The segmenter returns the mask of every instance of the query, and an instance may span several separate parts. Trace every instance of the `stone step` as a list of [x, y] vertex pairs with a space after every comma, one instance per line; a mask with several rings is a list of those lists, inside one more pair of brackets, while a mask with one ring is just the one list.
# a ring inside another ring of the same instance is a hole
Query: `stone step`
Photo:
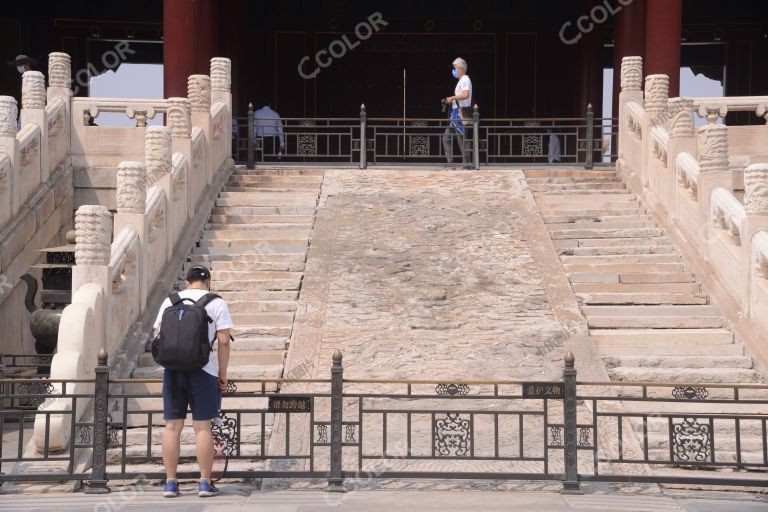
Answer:
[[705, 296], [690, 294], [650, 293], [577, 293], [576, 296], [582, 303], [591, 305], [604, 304], [642, 304], [649, 305], [672, 304], [707, 304], [709, 299]]
[[653, 220], [633, 219], [633, 220], [597, 222], [592, 221], [580, 222], [548, 223], [547, 228], [551, 231], [571, 229], [622, 229], [645, 228], [653, 228], [657, 225]]
[[311, 232], [309, 228], [301, 230], [291, 229], [276, 229], [228, 228], [214, 230], [204, 230], [201, 240], [206, 241], [216, 241], [239, 240], [256, 241], [269, 240], [305, 241], [309, 239]]
[[305, 206], [250, 206], [217, 206], [212, 209], [211, 215], [218, 215], [232, 216], [236, 215], [257, 216], [263, 215], [268, 216], [280, 215], [303, 216], [313, 216], [315, 213], [315, 205]]
[[238, 280], [245, 281], [291, 280], [300, 280], [303, 276], [303, 272], [270, 271], [236, 270], [221, 270], [212, 275], [213, 281]]
[[266, 181], [264, 182], [244, 182], [236, 180], [230, 180], [221, 191], [226, 193], [233, 192], [259, 192], [263, 191], [267, 192], [300, 193], [312, 193], [319, 194], [321, 188], [320, 184], [314, 184], [278, 183]]
[[574, 196], [566, 192], [557, 194], [541, 195], [536, 194], [536, 202], [541, 206], [546, 206], [551, 208], [554, 205], [561, 205], [569, 208], [587, 208], [591, 210], [598, 210], [611, 209], [615, 208], [614, 204], [622, 204], [619, 209], [632, 208], [644, 208], [635, 194], [624, 191], [620, 191], [623, 193], [603, 193], [583, 194]]
[[234, 175], [229, 178], [228, 184], [238, 184], [241, 186], [253, 186], [274, 185], [293, 188], [298, 187], [312, 187], [317, 188], [322, 187], [323, 177], [319, 176], [276, 176], [254, 175]]
[[291, 326], [293, 322], [294, 312], [266, 312], [232, 313], [231, 315], [232, 319], [236, 326], [243, 325], [261, 325], [284, 326]]
[[268, 301], [228, 301], [228, 308], [231, 313], [271, 312], [295, 312], [297, 307], [297, 302], [292, 300], [290, 301]]
[[[283, 364], [284, 358], [284, 351], [278, 349], [274, 350], [252, 351], [240, 350], [231, 352], [229, 367], [241, 365], [274, 365]], [[139, 367], [153, 367], [157, 366], [150, 352], [145, 352], [139, 355]], [[234, 342], [239, 344], [239, 339]]]
[[637, 293], [641, 294], [646, 293], [651, 293], [688, 294], [692, 294], [696, 295], [701, 294], [700, 284], [693, 282], [687, 283], [634, 283], [630, 284], [622, 283], [573, 283], [572, 288], [575, 293], [611, 293], [628, 294]]
[[665, 316], [708, 316], [719, 317], [720, 313], [716, 307], [708, 305], [701, 306], [697, 305], [691, 306], [684, 305], [680, 306], [670, 305], [663, 305], [661, 306], [587, 306], [582, 308], [582, 312], [587, 316], [640, 316], [644, 317]]
[[232, 335], [237, 339], [257, 336], [258, 337], [264, 336], [271, 337], [284, 337], [289, 338], [292, 331], [292, 324], [286, 325], [257, 324], [255, 325], [235, 325], [235, 327], [231, 329]]
[[692, 283], [696, 281], [694, 275], [690, 273], [661, 273], [657, 274], [647, 273], [640, 273], [636, 274], [628, 273], [620, 273], [578, 272], [574, 272], [567, 275], [570, 282], [574, 284], [579, 283]]
[[609, 217], [621, 217], [648, 216], [647, 212], [644, 208], [639, 206], [622, 209], [596, 209], [578, 208], [558, 209], [557, 206], [550, 206], [543, 204], [539, 204], [539, 210], [548, 223], [550, 218], [583, 219], [601, 219]]
[[587, 316], [587, 325], [591, 328], [613, 328], [617, 329], [632, 328], [660, 328], [667, 329], [690, 328], [718, 328], [726, 326], [726, 322], [719, 316], [636, 316], [632, 315], [628, 316], [610, 315], [606, 316]]
[[563, 193], [563, 191], [579, 191], [583, 190], [588, 191], [601, 191], [601, 193], [609, 193], [614, 190], [619, 190], [626, 193], [626, 186], [620, 181], [612, 180], [614, 181], [568, 181], [540, 183], [534, 183], [528, 182], [530, 190], [537, 194], [544, 192], [554, 192]]
[[682, 368], [654, 368], [632, 367], [620, 367], [607, 370], [612, 380], [632, 382], [663, 382], [698, 383], [702, 384], [713, 383], [756, 383], [761, 382], [761, 374], [755, 370], [748, 369], [698, 368], [694, 369]]
[[524, 171], [525, 177], [533, 179], [550, 178], [617, 178], [618, 176], [615, 170], [594, 170], [548, 169], [529, 169]]
[[277, 261], [253, 261], [237, 260], [211, 261], [196, 260], [184, 263], [182, 270], [185, 271], [189, 268], [196, 265], [202, 265], [207, 267], [213, 272], [225, 270], [235, 270], [264, 271], [271, 272], [276, 271], [303, 272], [305, 266], [305, 262]]
[[204, 239], [197, 242], [199, 248], [225, 248], [236, 249], [236, 253], [241, 254], [249, 253], [256, 254], [273, 254], [296, 253], [305, 254], [307, 249], [308, 241], [304, 240], [274, 239], [263, 239], [240, 238], [236, 239], [220, 239], [212, 240]]
[[284, 279], [246, 280], [248, 281], [232, 280], [211, 280], [211, 289], [217, 293], [227, 291], [241, 291], [245, 290], [262, 291], [276, 291], [281, 290], [296, 291], [300, 290], [301, 284], [301, 277], [294, 279]]
[[233, 175], [242, 176], [268, 176], [272, 177], [281, 176], [324, 176], [325, 171], [321, 169], [308, 169], [304, 168], [300, 169], [296, 168], [282, 169], [253, 169], [237, 168], [233, 173]]
[[263, 223], [257, 221], [252, 223], [217, 223], [211, 222], [204, 225], [204, 231], [220, 231], [236, 233], [256, 231], [260, 232], [271, 231], [288, 231], [309, 232], [313, 228], [311, 223], [300, 224], [298, 223], [279, 223], [275, 222]]
[[656, 237], [654, 238], [591, 238], [573, 239], [553, 240], [553, 245], [557, 248], [600, 247], [612, 247], [616, 248], [628, 246], [631, 247], [652, 247], [663, 246], [667, 247], [671, 246], [669, 240], [664, 237]]
[[251, 290], [247, 291], [229, 290], [219, 292], [223, 299], [229, 303], [257, 301], [298, 301], [299, 291], [295, 290], [273, 290], [269, 291]]
[[262, 262], [304, 262], [306, 259], [305, 251], [301, 252], [266, 252], [260, 247], [257, 251], [251, 247], [194, 247], [191, 255], [187, 257], [191, 260], [207, 263], [221, 261]]
[[219, 223], [228, 225], [243, 224], [271, 224], [292, 225], [294, 224], [311, 226], [314, 221], [314, 217], [310, 215], [271, 215], [267, 214], [261, 215], [229, 215], [215, 214], [210, 216], [209, 222], [214, 224]]
[[608, 215], [604, 214], [594, 215], [585, 215], [577, 213], [573, 213], [569, 215], [548, 215], [542, 214], [545, 224], [549, 225], [552, 224], [567, 223], [571, 224], [576, 223], [586, 223], [615, 222], [627, 222], [643, 221], [654, 222], [656, 219], [640, 210], [638, 210], [632, 214], [616, 215]]
[[618, 188], [599, 187], [579, 188], [579, 184], [573, 184], [573, 188], [559, 188], [549, 185], [535, 185], [531, 187], [541, 187], [541, 190], [533, 190], [534, 194], [537, 199], [551, 195], [559, 195], [557, 196], [568, 195], [569, 197], [590, 196], [595, 195], [595, 191], [599, 190], [600, 194], [606, 197], [622, 195], [627, 193], [626, 188], [622, 185]]
[[568, 255], [562, 255], [560, 259], [563, 264], [620, 264], [641, 263], [645, 264], [658, 263], [677, 263], [681, 261], [677, 254], [620, 254], [616, 255], [590, 255], [586, 256]]
[[624, 344], [628, 345], [659, 346], [666, 347], [675, 345], [680, 346], [698, 346], [715, 345], [720, 346], [734, 344], [734, 335], [729, 329], [716, 328], [714, 329], [617, 329], [603, 330], [595, 329], [590, 331], [591, 337], [598, 346]]
[[624, 183], [616, 174], [606, 176], [593, 176], [571, 177], [555, 176], [533, 177], [526, 176], [526, 181], [529, 185], [554, 184], [583, 183]]
[[575, 247], [558, 249], [558, 253], [562, 256], [607, 256], [614, 255], [621, 256], [651, 254], [667, 254], [677, 256], [675, 248], [670, 245], [642, 245], [638, 246], [599, 247]]
[[230, 344], [232, 352], [266, 350], [285, 350], [288, 345], [288, 337], [264, 336], [245, 334], [236, 338], [235, 342]]
[[598, 228], [590, 229], [560, 229], [550, 231], [550, 237], [555, 240], [560, 239], [597, 239], [632, 238], [653, 238], [663, 236], [663, 231], [658, 228], [649, 228], [618, 228], [614, 229], [608, 228], [602, 229]]
[[220, 207], [237, 206], [251, 207], [258, 206], [315, 206], [317, 201], [317, 194], [292, 194], [276, 192], [272, 193], [264, 191], [250, 193], [222, 192], [215, 201], [216, 206]]
[[636, 356], [628, 355], [619, 357], [604, 357], [603, 360], [607, 368], [626, 367], [661, 368], [730, 368], [753, 369], [753, 364], [751, 358], [744, 356], [653, 356]]
[[[275, 379], [281, 377], [283, 369], [283, 364], [277, 365], [232, 365], [228, 367], [228, 379]], [[163, 368], [159, 366], [148, 367], [138, 367], [133, 370], [132, 374], [132, 378], [137, 379], [162, 379], [163, 375]]]
[[642, 344], [632, 345], [622, 342], [614, 344], [606, 341], [596, 344], [600, 355], [607, 357], [646, 356], [711, 356], [715, 357], [740, 356], [744, 355], [744, 348], [739, 344], [734, 343], [726, 344], [682, 344], [669, 342], [667, 337], [667, 343], [662, 345], [656, 345]]
[[686, 271], [684, 263], [594, 263], [590, 264], [584, 263], [577, 264], [564, 264], [563, 267], [567, 273], [583, 273], [587, 272], [598, 273], [616, 273], [620, 274], [651, 273], [681, 273]]

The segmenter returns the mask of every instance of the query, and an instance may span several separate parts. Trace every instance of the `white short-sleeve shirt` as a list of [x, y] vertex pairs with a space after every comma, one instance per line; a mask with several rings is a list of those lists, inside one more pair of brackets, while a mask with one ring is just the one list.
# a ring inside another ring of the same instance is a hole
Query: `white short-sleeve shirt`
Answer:
[[[454, 95], [458, 95], [464, 91], [469, 91], [469, 95], [466, 99], [458, 100], [458, 106], [463, 107], [471, 107], [472, 103], [472, 83], [468, 75], [464, 74], [458, 81], [456, 86]], [[454, 101], [454, 103], [454, 109], [456, 106]]]
[[[213, 340], [217, 331], [234, 327], [226, 302], [219, 298], [213, 300], [207, 304], [205, 310], [214, 322], [208, 324], [209, 340]], [[196, 301], [203, 297], [208, 291], [203, 289], [187, 289], [178, 292], [181, 298], [187, 298]], [[218, 366], [216, 353], [212, 351], [209, 357], [209, 361], [203, 368], [208, 374], [218, 377]], [[158, 313], [154, 326], [155, 332], [159, 332], [161, 324], [163, 312], [172, 305], [170, 299], [166, 298], [162, 304]], [[214, 349], [217, 347], [214, 342]]]

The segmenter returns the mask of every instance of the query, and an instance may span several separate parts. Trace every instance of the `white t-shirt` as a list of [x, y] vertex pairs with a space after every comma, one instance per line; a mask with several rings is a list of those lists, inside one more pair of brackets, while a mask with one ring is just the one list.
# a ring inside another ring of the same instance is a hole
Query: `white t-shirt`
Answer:
[[[472, 84], [469, 76], [465, 74], [465, 75], [460, 78], [456, 86], [454, 95], [458, 96], [461, 92], [465, 91], [469, 91], [469, 95], [466, 99], [458, 100], [459, 107], [471, 107], [472, 103]], [[456, 104], [457, 102], [454, 102], [453, 108], [457, 108]]]
[[[208, 324], [209, 340], [213, 340], [217, 331], [234, 327], [226, 302], [220, 298], [213, 300], [206, 305], [205, 310], [214, 322]], [[203, 289], [187, 289], [178, 292], [181, 298], [188, 298], [196, 301], [203, 297], [208, 291]], [[212, 375], [218, 377], [218, 371], [217, 354], [212, 351], [209, 357], [209, 361], [202, 369]], [[154, 326], [155, 332], [159, 332], [161, 324], [163, 312], [172, 305], [170, 299], [166, 298], [162, 304], [158, 313]], [[214, 342], [214, 349], [217, 347]]]

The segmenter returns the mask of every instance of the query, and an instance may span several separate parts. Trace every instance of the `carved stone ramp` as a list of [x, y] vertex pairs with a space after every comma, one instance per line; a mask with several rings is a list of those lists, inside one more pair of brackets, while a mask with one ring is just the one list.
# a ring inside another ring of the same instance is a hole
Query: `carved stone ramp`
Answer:
[[[444, 172], [370, 169], [364, 172], [327, 171], [288, 356], [285, 378], [328, 378], [332, 352], [338, 348], [344, 353], [345, 379], [481, 379], [560, 380], [566, 348], [575, 352], [580, 378], [604, 382], [609, 378], [589, 343], [586, 325], [531, 196], [525, 190], [521, 171]], [[307, 453], [306, 424], [291, 418], [291, 440], [297, 444], [293, 453]], [[271, 453], [284, 453], [285, 422], [277, 417], [271, 441]], [[470, 461], [472, 470], [491, 472], [497, 466], [490, 462]], [[432, 468], [435, 461], [409, 461], [408, 470]], [[309, 391], [309, 385], [285, 385], [282, 391]], [[404, 433], [389, 432], [392, 443], [403, 442]], [[438, 461], [441, 469], [455, 468], [449, 461]], [[406, 467], [403, 462], [394, 461], [392, 467]], [[464, 484], [457, 482], [448, 485], [460, 488]], [[328, 411], [316, 410], [316, 418]]]

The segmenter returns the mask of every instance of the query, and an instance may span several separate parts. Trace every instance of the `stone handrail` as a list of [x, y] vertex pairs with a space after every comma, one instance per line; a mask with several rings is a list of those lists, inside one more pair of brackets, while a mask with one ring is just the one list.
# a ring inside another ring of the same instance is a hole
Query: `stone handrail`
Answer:
[[757, 272], [758, 276], [764, 279], [768, 279], [768, 231], [760, 231], [754, 235], [752, 242], [753, 251], [755, 256], [754, 259], [755, 269]]
[[135, 119], [137, 123], [137, 127], [146, 127], [146, 121], [155, 118], [158, 113], [163, 113], [167, 112], [168, 106], [167, 100], [145, 99], [122, 99], [91, 97], [73, 98], [73, 112], [80, 115], [80, 119], [83, 125], [89, 125], [90, 118], [97, 119], [100, 113], [124, 113], [128, 119]]
[[710, 202], [711, 212], [711, 218], [715, 227], [722, 229], [727, 229], [734, 242], [740, 246], [741, 225], [746, 217], [744, 206], [729, 190], [719, 187], [712, 191]]
[[689, 152], [682, 152], [677, 155], [676, 164], [677, 173], [681, 186], [691, 190], [693, 196], [696, 197], [696, 191], [701, 170], [698, 162]]
[[[616, 164], [618, 171], [633, 192], [655, 213], [668, 231], [702, 267], [708, 278], [716, 281], [720, 301], [729, 304], [730, 318], [753, 354], [764, 364], [768, 364], [768, 346], [759, 343], [756, 333], [768, 331], [768, 286], [763, 282], [768, 254], [768, 235], [761, 230], [768, 230], [768, 150], [768, 132], [763, 125], [729, 126], [716, 123], [718, 116], [723, 117], [730, 111], [752, 111], [765, 118], [768, 97], [668, 98], [668, 78], [662, 74], [646, 77], [644, 92], [642, 88], [642, 58], [629, 56], [622, 63], [622, 88], [619, 101], [619, 154]], [[708, 117], [709, 123], [695, 130], [692, 112]], [[744, 201], [734, 192], [734, 184], [740, 182], [743, 171]], [[755, 272], [755, 264], [762, 270]]]
[[[78, 156], [82, 165], [114, 165], [117, 169], [115, 194], [116, 212], [113, 216], [104, 205], [84, 205], [77, 209], [75, 222], [76, 240], [76, 263], [72, 271], [73, 303], [63, 310], [57, 350], [51, 365], [51, 379], [85, 378], [91, 375], [93, 364], [87, 364], [101, 348], [105, 348], [111, 361], [119, 360], [116, 355], [145, 310], [159, 306], [149, 302], [167, 291], [167, 285], [160, 280], [189, 249], [188, 233], [197, 228], [197, 211], [208, 209], [215, 193], [232, 167], [228, 137], [223, 136], [231, 125], [231, 97], [228, 59], [214, 58], [211, 64], [211, 74], [216, 73], [216, 102], [205, 101], [213, 92], [198, 85], [208, 78], [196, 79], [193, 106], [187, 97], [155, 100], [75, 99], [72, 104], [72, 157]], [[166, 126], [110, 127], [86, 126], [85, 117], [108, 111], [124, 112], [140, 121], [162, 112], [166, 114]], [[70, 415], [50, 415], [51, 427], [48, 442], [49, 450], [64, 449], [69, 441]], [[38, 451], [44, 449], [46, 415], [37, 415], [33, 444]], [[41, 405], [40, 410], [71, 411], [71, 401], [53, 398]], [[72, 329], [79, 321], [96, 327]], [[78, 417], [86, 410], [78, 404]], [[195, 164], [201, 157], [206, 165]]]
[[742, 97], [703, 97], [693, 98], [694, 111], [702, 118], [706, 118], [709, 124], [713, 124], [717, 122], [718, 118], [725, 118], [728, 112], [754, 112], [757, 116], [763, 118], [768, 125], [768, 96], [744, 96]]

